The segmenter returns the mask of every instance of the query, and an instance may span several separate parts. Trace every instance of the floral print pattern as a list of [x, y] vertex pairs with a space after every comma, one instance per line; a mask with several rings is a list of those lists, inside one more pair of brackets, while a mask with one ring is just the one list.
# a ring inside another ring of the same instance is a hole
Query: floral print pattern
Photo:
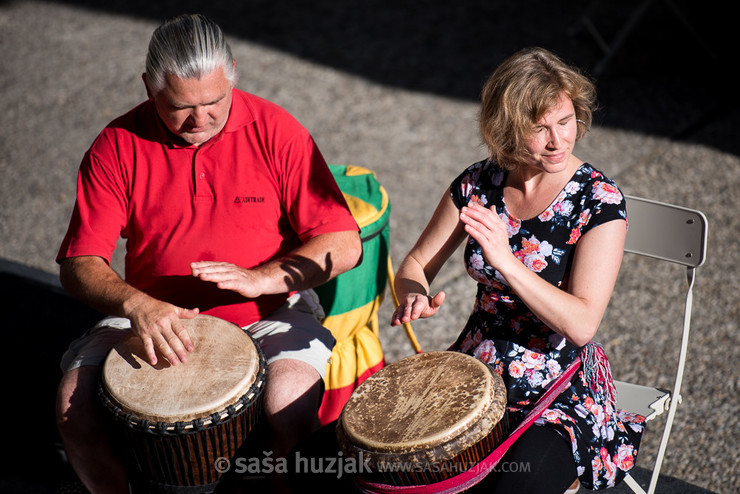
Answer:
[[[581, 349], [551, 330], [531, 312], [510, 288], [504, 278], [487, 263], [477, 242], [469, 237], [464, 253], [467, 272], [479, 285], [472, 313], [452, 349], [472, 355], [494, 367], [504, 378], [508, 394], [509, 417], [515, 423], [520, 422], [547, 388], [581, 354]], [[624, 198], [615, 183], [589, 164], [584, 163], [547, 208], [534, 218], [521, 220], [508, 213], [503, 196], [503, 186], [507, 171], [486, 159], [472, 165], [453, 182], [450, 190], [453, 201], [459, 209], [472, 201], [494, 209], [507, 226], [512, 252], [523, 264], [553, 285], [566, 289], [571, 260], [578, 240], [594, 226], [610, 221], [627, 219]], [[568, 389], [558, 397], [537, 420], [536, 424], [554, 426], [570, 442], [580, 481], [584, 487], [595, 490], [615, 486], [634, 465], [645, 418], [616, 408], [604, 394], [588, 386], [583, 371], [579, 370]]]

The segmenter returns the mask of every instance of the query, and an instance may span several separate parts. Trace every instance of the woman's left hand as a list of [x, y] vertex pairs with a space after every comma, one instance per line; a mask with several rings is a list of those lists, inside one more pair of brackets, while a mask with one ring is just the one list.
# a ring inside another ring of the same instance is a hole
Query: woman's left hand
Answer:
[[465, 231], [478, 242], [487, 263], [497, 269], [503, 260], [510, 259], [512, 255], [509, 243], [509, 237], [506, 225], [496, 212], [477, 203], [471, 202], [461, 209], [460, 218], [465, 226]]

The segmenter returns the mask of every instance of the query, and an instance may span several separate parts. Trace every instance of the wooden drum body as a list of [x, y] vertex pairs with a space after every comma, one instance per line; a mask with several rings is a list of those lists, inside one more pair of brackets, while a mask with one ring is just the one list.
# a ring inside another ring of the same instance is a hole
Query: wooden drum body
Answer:
[[362, 474], [363, 480], [397, 486], [426, 485], [449, 479], [474, 467], [508, 437], [508, 421], [506, 415], [506, 391], [501, 377], [489, 366], [471, 356], [455, 352], [442, 351], [417, 354], [389, 365], [374, 374], [355, 390], [345, 406], [337, 424], [337, 437], [344, 453], [371, 467], [372, 474]]
[[207, 492], [215, 486], [221, 476], [217, 462], [233, 458], [259, 420], [262, 410], [262, 396], [266, 375], [266, 365], [260, 349], [248, 334], [236, 325], [211, 316], [200, 315], [193, 320], [181, 320], [188, 330], [195, 346], [186, 363], [172, 366], [162, 357], [156, 366], [151, 366], [146, 360], [143, 344], [139, 338], [133, 335], [114, 347], [104, 363], [99, 394], [126, 456], [134, 485], [141, 484], [147, 492]]

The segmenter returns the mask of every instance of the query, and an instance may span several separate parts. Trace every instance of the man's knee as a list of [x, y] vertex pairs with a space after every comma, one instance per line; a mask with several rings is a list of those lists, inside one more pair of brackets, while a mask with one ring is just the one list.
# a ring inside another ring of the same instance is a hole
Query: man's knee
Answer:
[[323, 380], [315, 368], [304, 362], [292, 359], [281, 359], [268, 364], [265, 404], [266, 411], [270, 416], [293, 408], [297, 413], [304, 413], [313, 414], [317, 412], [320, 405], [323, 388]]

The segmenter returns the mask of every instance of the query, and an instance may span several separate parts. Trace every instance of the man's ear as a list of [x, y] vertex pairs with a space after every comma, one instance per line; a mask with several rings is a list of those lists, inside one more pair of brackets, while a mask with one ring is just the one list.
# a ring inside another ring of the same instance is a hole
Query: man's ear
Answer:
[[141, 76], [146, 90], [147, 96], [149, 99], [153, 99], [153, 95], [150, 89], [148, 82], [147, 83], [146, 73], [142, 73], [142, 75]]

